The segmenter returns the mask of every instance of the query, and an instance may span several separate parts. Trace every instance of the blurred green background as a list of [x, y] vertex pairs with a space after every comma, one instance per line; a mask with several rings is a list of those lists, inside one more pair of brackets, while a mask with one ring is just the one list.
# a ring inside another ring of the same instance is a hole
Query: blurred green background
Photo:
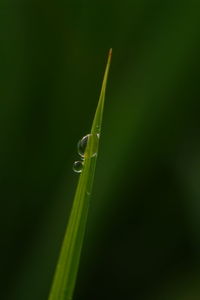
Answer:
[[89, 132], [98, 99], [109, 47], [113, 47], [113, 57], [108, 85], [100, 149], [87, 229], [75, 293], [74, 300], [126, 299], [145, 300], [192, 300], [200, 299], [200, 121], [199, 115], [200, 23], [200, 3], [196, 0], [186, 1], [126, 0], [122, 2], [118, 1], [1, 0], [0, 5], [0, 65], [1, 70], [0, 101], [0, 143], [1, 253], [0, 259], [1, 271], [1, 300], [43, 300], [47, 299], [73, 199], [78, 177], [72, 170], [73, 161], [77, 159], [76, 144], [81, 137]]

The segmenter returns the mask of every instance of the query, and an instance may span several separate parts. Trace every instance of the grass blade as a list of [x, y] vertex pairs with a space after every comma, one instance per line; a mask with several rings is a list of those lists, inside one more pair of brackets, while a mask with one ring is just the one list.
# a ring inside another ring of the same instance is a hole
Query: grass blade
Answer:
[[84, 156], [84, 164], [82, 172], [80, 175], [70, 216], [69, 221], [63, 243], [57, 265], [52, 286], [49, 297], [49, 300], [71, 300], [73, 295], [77, 274], [81, 251], [85, 230], [88, 212], [90, 195], [91, 194], [94, 176], [99, 143], [104, 105], [105, 97], [105, 93], [112, 52], [112, 49], [110, 49], [102, 86], [99, 100], [86, 148]]

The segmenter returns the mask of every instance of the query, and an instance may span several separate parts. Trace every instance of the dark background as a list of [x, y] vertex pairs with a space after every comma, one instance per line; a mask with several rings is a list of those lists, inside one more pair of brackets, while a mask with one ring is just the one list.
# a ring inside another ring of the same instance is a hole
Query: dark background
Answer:
[[78, 140], [89, 132], [97, 103], [109, 48], [113, 47], [113, 57], [107, 91], [102, 136], [86, 235], [75, 293], [74, 300], [130, 299], [137, 300], [200, 300], [200, 119], [199, 115], [200, 25], [200, 4], [198, 0], [166, 1], [141, 0], [109, 1], [1, 0], [0, 5], [0, 171], [1, 227], [0, 238], [1, 300], [47, 300], [59, 251], [64, 234], [78, 178], [72, 170], [73, 161], [77, 160], [76, 145]]

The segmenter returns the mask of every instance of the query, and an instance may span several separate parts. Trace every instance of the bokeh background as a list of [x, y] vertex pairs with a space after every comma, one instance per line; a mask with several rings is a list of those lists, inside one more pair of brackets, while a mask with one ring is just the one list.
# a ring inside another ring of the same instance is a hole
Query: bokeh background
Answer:
[[108, 84], [101, 142], [87, 229], [75, 293], [74, 300], [126, 299], [141, 300], [200, 300], [200, 114], [199, 110], [200, 30], [200, 4], [198, 0], [182, 1], [131, 0], [119, 1], [1, 0], [0, 5], [0, 60], [1, 66], [0, 105], [0, 193], [1, 205], [0, 228], [1, 254], [0, 258], [1, 272], [1, 300], [47, 300], [55, 267], [70, 211], [78, 177], [72, 170], [72, 164], [78, 158], [76, 147], [78, 140], [89, 132], [98, 99], [109, 47], [113, 47], [113, 57]]

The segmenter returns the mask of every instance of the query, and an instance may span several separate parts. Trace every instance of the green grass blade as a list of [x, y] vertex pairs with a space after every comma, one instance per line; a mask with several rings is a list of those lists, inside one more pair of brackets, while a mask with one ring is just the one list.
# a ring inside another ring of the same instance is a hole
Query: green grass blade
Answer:
[[[112, 49], [110, 49], [107, 63], [98, 104], [92, 126], [90, 135], [87, 144], [84, 157], [84, 164], [82, 172], [80, 175], [78, 184], [75, 195], [70, 217], [60, 254], [57, 265], [52, 286], [49, 297], [49, 300], [71, 300], [73, 295], [77, 274], [81, 251], [85, 230], [88, 212], [89, 202], [92, 189], [99, 143], [99, 136], [100, 138], [102, 119], [104, 106], [106, 85], [111, 59]], [[92, 154], [96, 153], [96, 155]]]

